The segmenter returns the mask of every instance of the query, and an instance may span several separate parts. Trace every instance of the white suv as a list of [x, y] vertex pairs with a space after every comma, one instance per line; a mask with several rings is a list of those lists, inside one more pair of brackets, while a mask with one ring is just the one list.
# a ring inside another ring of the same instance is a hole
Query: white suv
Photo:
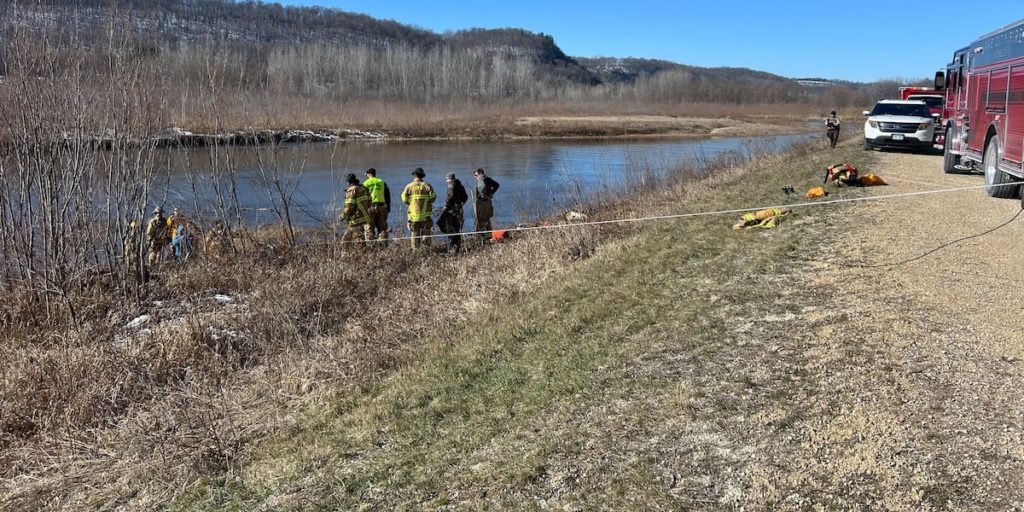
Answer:
[[931, 152], [933, 145], [935, 122], [926, 103], [919, 100], [880, 100], [870, 112], [863, 112], [867, 119], [864, 126], [865, 142], [864, 149], [883, 148], [900, 148]]

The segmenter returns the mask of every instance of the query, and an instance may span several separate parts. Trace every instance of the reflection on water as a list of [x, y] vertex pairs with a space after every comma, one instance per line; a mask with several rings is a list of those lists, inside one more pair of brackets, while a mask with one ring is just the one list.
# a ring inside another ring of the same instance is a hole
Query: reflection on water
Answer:
[[[645, 190], [623, 190], [627, 172], [662, 173], [690, 161], [702, 161], [727, 151], [758, 152], [763, 150], [776, 151], [814, 136], [806, 134], [769, 137], [698, 140], [616, 141], [431, 142], [318, 144], [286, 146], [273, 151], [250, 148], [226, 148], [166, 151], [165, 198], [157, 198], [167, 206], [179, 204], [187, 211], [195, 210], [193, 198], [198, 195], [200, 207], [210, 203], [214, 194], [211, 169], [237, 169], [237, 201], [245, 209], [247, 222], [259, 224], [277, 222], [272, 210], [280, 189], [293, 198], [292, 215], [294, 224], [310, 227], [333, 224], [340, 209], [345, 174], [352, 172], [362, 181], [365, 168], [374, 167], [388, 184], [394, 198], [389, 223], [394, 228], [404, 226], [405, 211], [397, 196], [411, 179], [411, 170], [419, 166], [427, 170], [426, 180], [436, 188], [439, 196], [435, 206], [442, 206], [446, 186], [444, 177], [447, 172], [455, 172], [470, 192], [475, 183], [471, 172], [480, 166], [502, 186], [495, 200], [495, 227], [543, 217], [565, 209], [582, 195], [591, 200], [599, 193], [620, 194], [645, 194]], [[280, 169], [281, 186], [272, 193], [265, 180], [273, 169]], [[467, 206], [467, 224], [472, 224], [472, 200]], [[189, 176], [196, 176], [195, 187]]]

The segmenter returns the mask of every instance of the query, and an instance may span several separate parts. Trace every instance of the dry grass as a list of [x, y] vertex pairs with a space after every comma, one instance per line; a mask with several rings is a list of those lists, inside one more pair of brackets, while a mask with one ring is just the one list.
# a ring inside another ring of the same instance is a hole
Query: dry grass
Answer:
[[[802, 276], [803, 269], [785, 269], [778, 256], [791, 251], [812, 250], [827, 220], [800, 219], [771, 234], [728, 232], [729, 218], [675, 223], [624, 232], [599, 244], [593, 257], [554, 278], [525, 274], [516, 277], [535, 285], [530, 292], [497, 298], [493, 307], [473, 310], [469, 319], [425, 336], [422, 355], [360, 397], [344, 397], [327, 410], [307, 412], [304, 427], [257, 446], [226, 482], [210, 482], [179, 503], [182, 507], [360, 508], [433, 508], [451, 506], [506, 509], [560, 507], [572, 509], [701, 507], [770, 504], [773, 498], [744, 490], [746, 476], [733, 473], [750, 454], [737, 423], [764, 408], [778, 407], [789, 393], [790, 360], [776, 361], [763, 345], [786, 336], [784, 319], [795, 298], [773, 296], [786, 282]], [[745, 179], [752, 172], [764, 179], [793, 179], [799, 187], [817, 181], [817, 169], [833, 157], [823, 154], [811, 159], [768, 159], [751, 168], [718, 173], [713, 178], [666, 191], [657, 204], [642, 205], [644, 212], [679, 211], [679, 198], [692, 210], [740, 206], [770, 193]], [[743, 401], [749, 389], [764, 388], [756, 403]], [[767, 318], [763, 328], [740, 327]]]
[[542, 117], [621, 116], [655, 116], [675, 118], [727, 119], [730, 124], [738, 121], [795, 127], [818, 113], [819, 108], [808, 105], [730, 105], [694, 103], [658, 104], [598, 101], [504, 104], [464, 102], [453, 104], [428, 104], [361, 100], [347, 102], [276, 97], [254, 113], [251, 97], [245, 104], [226, 99], [215, 112], [207, 108], [178, 112], [171, 120], [172, 124], [196, 132], [204, 133], [259, 129], [302, 129], [325, 130], [351, 129], [383, 131], [396, 138], [477, 138], [520, 137], [599, 137], [653, 134], [679, 134], [678, 127], [670, 124], [584, 123], [537, 124], [520, 122], [522, 118]]
[[[0, 386], [4, 449], [2, 498], [9, 508], [116, 505], [126, 498], [134, 509], [181, 498], [182, 485], [204, 476], [221, 487], [246, 464], [246, 447], [269, 434], [302, 431], [296, 419], [313, 411], [329, 411], [356, 401], [399, 368], [420, 359], [438, 334], [457, 337], [482, 314], [485, 322], [493, 322], [494, 305], [512, 303], [533, 293], [537, 285], [572, 268], [574, 261], [624, 234], [620, 228], [579, 229], [532, 235], [509, 244], [478, 248], [459, 258], [409, 253], [404, 246], [345, 254], [321, 247], [161, 270], [148, 294], [134, 307], [110, 300], [82, 325], [28, 338], [8, 333], [2, 363], [8, 369]], [[638, 203], [590, 212], [600, 219], [604, 215], [627, 216], [653, 208], [653, 203]], [[151, 319], [139, 328], [127, 329], [128, 321], [146, 313]], [[218, 301], [216, 294], [229, 294], [231, 301]]]
[[[565, 271], [600, 238], [610, 237], [614, 229], [597, 232], [573, 229], [528, 237], [506, 245], [479, 247], [460, 258], [409, 253], [404, 245], [343, 253], [329, 247], [306, 247], [283, 253], [261, 252], [224, 262], [204, 261], [182, 267], [168, 266], [155, 273], [155, 283], [137, 303], [106, 296], [78, 326], [54, 327], [44, 332], [10, 331], [4, 334], [5, 351], [0, 361], [7, 370], [0, 384], [1, 418], [5, 453], [0, 470], [7, 480], [2, 490], [6, 503], [23, 508], [84, 498], [66, 485], [69, 481], [94, 482], [118, 478], [181, 481], [207, 472], [210, 457], [229, 467], [235, 459], [229, 452], [249, 439], [256, 429], [275, 430], [280, 425], [263, 423], [288, 403], [322, 403], [356, 393], [421, 352], [420, 338], [440, 326], [459, 323], [498, 302], [526, 293], [537, 279]], [[627, 209], [607, 209], [602, 215], [628, 215], [645, 205], [636, 204]], [[5, 313], [14, 316], [32, 305], [13, 300]], [[149, 322], [132, 329], [125, 326], [144, 314]], [[170, 499], [175, 491], [166, 489], [147, 499]], [[229, 303], [216, 300], [218, 293], [231, 296]]]

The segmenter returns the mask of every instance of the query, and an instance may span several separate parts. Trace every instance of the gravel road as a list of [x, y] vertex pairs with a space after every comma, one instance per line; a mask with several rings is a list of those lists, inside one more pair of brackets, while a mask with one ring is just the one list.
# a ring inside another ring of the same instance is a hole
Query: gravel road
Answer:
[[[1024, 216], [993, 233], [960, 242], [903, 265], [875, 267], [911, 259], [956, 239], [983, 232], [1009, 220], [1021, 209], [1021, 201], [989, 199], [981, 188], [968, 191], [864, 203], [844, 210], [849, 230], [838, 230], [829, 254], [818, 255], [821, 262], [816, 282], [836, 303], [805, 308], [803, 319], [812, 326], [811, 348], [806, 352], [806, 368], [820, 390], [807, 402], [821, 422], [802, 422], [801, 472], [810, 485], [835, 491], [846, 488], [831, 504], [858, 509], [904, 509], [1024, 510], [1024, 285], [1019, 268], [1024, 253]], [[881, 153], [868, 171], [882, 175], [891, 186], [868, 189], [866, 193], [879, 195], [984, 184], [982, 175], [944, 175], [939, 156]]]

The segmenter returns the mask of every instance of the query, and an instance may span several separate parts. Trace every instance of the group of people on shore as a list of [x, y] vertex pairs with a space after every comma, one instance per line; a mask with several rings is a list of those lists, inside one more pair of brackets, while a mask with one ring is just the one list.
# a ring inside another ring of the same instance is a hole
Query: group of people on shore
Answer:
[[162, 206], [157, 206], [153, 212], [153, 216], [147, 223], [145, 233], [148, 252], [147, 261], [151, 267], [166, 259], [172, 258], [177, 261], [185, 261], [193, 255], [193, 227], [188, 219], [182, 215], [178, 207], [174, 207], [171, 215], [165, 218]]
[[[391, 206], [391, 193], [386, 183], [377, 177], [375, 168], [365, 170], [366, 179], [361, 184], [354, 173], [347, 175], [343, 210], [339, 218], [347, 225], [342, 239], [343, 243], [357, 243], [374, 241], [387, 242], [389, 229], [387, 219]], [[401, 202], [407, 206], [407, 222], [413, 251], [430, 246], [430, 236], [435, 221], [433, 203], [438, 198], [434, 187], [425, 180], [426, 172], [418, 167], [412, 171], [412, 181], [405, 186], [400, 195]], [[437, 220], [438, 229], [448, 236], [448, 251], [458, 251], [463, 241], [462, 233], [465, 220], [464, 205], [470, 200], [466, 188], [453, 172], [446, 175], [447, 190], [444, 206]], [[494, 211], [492, 200], [500, 186], [497, 181], [486, 175], [485, 169], [479, 168], [473, 174], [476, 180], [473, 197], [475, 217], [474, 231], [487, 239], [492, 229], [491, 221]]]
[[[339, 219], [347, 224], [342, 239], [343, 243], [388, 242], [389, 236], [388, 217], [392, 207], [391, 192], [387, 184], [377, 176], [376, 169], [370, 168], [365, 171], [365, 180], [360, 182], [353, 173], [347, 175], [343, 209]], [[176, 206], [170, 216], [165, 216], [162, 206], [157, 206], [145, 227], [146, 262], [151, 269], [166, 260], [187, 261], [194, 253], [195, 227]], [[413, 180], [401, 191], [400, 199], [407, 207], [407, 222], [413, 250], [430, 247], [430, 235], [435, 222], [433, 204], [437, 197], [434, 187], [425, 180], [426, 173], [421, 167], [412, 171]], [[462, 233], [465, 221], [464, 207], [471, 197], [466, 188], [453, 172], [446, 175], [447, 191], [443, 208], [436, 221], [440, 231], [448, 236], [448, 251], [458, 251], [463, 241]], [[475, 218], [474, 231], [484, 238], [489, 238], [492, 230], [491, 220], [494, 213], [493, 198], [500, 185], [481, 168], [473, 172], [476, 182], [473, 192]], [[125, 241], [126, 261], [141, 263], [134, 236], [138, 229], [137, 223], [131, 222]], [[219, 225], [210, 230], [206, 239], [207, 252], [217, 244], [217, 235], [224, 231]]]

